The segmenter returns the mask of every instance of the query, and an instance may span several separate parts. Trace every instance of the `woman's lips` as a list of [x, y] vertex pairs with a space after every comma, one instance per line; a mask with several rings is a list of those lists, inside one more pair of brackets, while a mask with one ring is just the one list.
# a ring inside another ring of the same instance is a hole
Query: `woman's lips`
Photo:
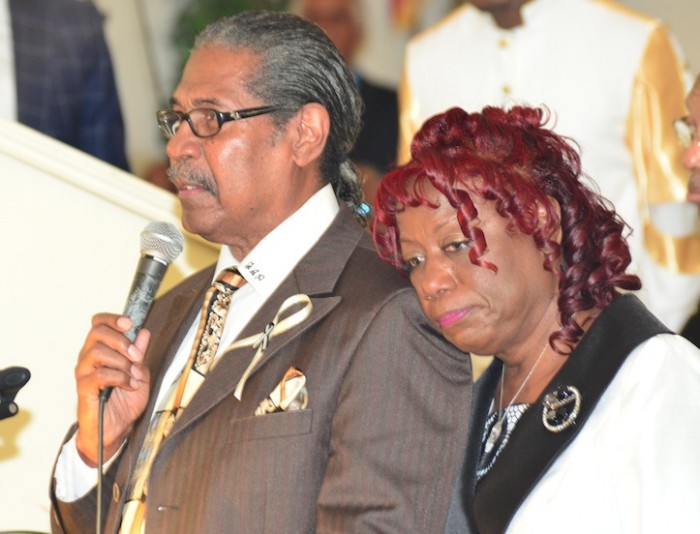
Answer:
[[469, 312], [469, 308], [463, 308], [465, 309], [456, 310], [448, 312], [444, 314], [437, 318], [438, 325], [442, 328], [448, 327], [459, 321], [461, 319]]

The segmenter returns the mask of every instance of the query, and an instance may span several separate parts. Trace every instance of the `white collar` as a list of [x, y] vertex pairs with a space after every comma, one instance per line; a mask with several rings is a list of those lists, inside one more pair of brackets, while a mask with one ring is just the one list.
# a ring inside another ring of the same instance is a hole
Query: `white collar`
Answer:
[[268, 234], [240, 261], [235, 258], [227, 246], [222, 246], [216, 268], [216, 273], [231, 265], [237, 265], [242, 275], [261, 297], [267, 298], [291, 272], [304, 255], [309, 251], [331, 224], [340, 208], [331, 185], [327, 184], [306, 201], [302, 206]]

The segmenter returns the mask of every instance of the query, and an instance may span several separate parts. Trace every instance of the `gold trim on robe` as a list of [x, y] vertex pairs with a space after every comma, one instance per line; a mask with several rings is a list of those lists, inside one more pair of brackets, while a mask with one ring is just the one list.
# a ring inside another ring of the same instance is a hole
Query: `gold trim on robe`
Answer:
[[687, 89], [686, 66], [680, 63], [672, 40], [663, 26], [657, 26], [652, 32], [635, 78], [629, 114], [626, 126], [626, 142], [631, 151], [639, 195], [644, 247], [654, 261], [670, 271], [687, 274], [700, 273], [700, 235], [674, 236], [662, 232], [651, 219], [649, 207], [658, 204], [684, 201], [686, 196], [688, 172], [682, 166], [683, 148], [677, 140], [672, 124], [673, 120], [687, 113], [683, 104]]

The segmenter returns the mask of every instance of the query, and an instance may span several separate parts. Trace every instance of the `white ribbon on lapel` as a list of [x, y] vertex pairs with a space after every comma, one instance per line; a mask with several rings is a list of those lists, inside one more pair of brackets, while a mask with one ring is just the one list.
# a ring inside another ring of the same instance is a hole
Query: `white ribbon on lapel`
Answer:
[[[234, 395], [240, 402], [246, 382], [253, 370], [262, 358], [268, 346], [270, 339], [285, 332], [302, 323], [310, 316], [313, 306], [310, 298], [304, 294], [297, 294], [286, 299], [281, 305], [272, 321], [267, 324], [263, 332], [234, 342], [228, 347], [226, 351], [238, 348], [251, 346], [257, 350], [255, 354], [238, 383]], [[284, 319], [279, 319], [291, 308], [302, 304], [303, 307]]]

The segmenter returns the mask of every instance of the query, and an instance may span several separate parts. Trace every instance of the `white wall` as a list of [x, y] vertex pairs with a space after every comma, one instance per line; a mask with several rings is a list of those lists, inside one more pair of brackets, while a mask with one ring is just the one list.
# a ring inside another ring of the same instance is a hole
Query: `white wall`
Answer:
[[689, 63], [690, 71], [696, 76], [700, 71], [700, 1], [696, 0], [617, 0], [631, 7], [657, 17], [664, 20], [678, 39]]

